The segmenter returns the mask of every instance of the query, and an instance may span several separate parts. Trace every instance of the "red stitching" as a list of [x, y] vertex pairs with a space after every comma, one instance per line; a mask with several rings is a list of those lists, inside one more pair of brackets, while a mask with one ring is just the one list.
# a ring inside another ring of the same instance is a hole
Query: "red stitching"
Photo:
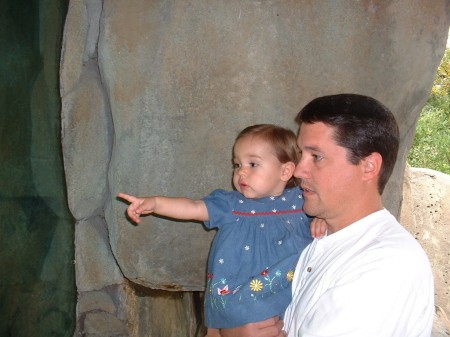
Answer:
[[232, 213], [236, 215], [247, 216], [264, 216], [269, 215], [282, 214], [299, 213], [303, 212], [303, 209], [299, 210], [288, 210], [272, 212], [258, 212], [252, 213], [236, 211], [232, 211]]

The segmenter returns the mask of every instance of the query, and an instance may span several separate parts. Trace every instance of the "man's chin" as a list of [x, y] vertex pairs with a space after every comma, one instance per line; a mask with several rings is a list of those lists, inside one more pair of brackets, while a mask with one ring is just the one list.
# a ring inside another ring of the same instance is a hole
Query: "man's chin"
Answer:
[[303, 211], [309, 216], [313, 217], [317, 216], [318, 213], [317, 208], [312, 205], [306, 201], [305, 202], [303, 206]]

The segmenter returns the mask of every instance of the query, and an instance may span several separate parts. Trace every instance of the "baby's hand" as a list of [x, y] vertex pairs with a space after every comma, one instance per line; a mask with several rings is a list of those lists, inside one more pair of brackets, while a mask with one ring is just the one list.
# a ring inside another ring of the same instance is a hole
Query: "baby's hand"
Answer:
[[325, 220], [318, 218], [314, 218], [310, 225], [311, 235], [315, 238], [319, 239], [323, 237], [325, 234], [327, 229], [327, 225], [325, 221]]
[[148, 214], [153, 213], [155, 206], [155, 198], [142, 198], [136, 197], [122, 193], [118, 193], [118, 197], [125, 200], [129, 202], [130, 204], [127, 209], [127, 214], [135, 223], [140, 224], [140, 216], [143, 214]]

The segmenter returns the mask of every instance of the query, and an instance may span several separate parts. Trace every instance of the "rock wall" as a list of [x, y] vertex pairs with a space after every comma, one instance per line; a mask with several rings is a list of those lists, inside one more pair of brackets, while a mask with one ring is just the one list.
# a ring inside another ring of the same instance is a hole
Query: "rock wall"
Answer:
[[[94, 291], [104, 293], [104, 304], [113, 303], [115, 309], [103, 312], [127, 323], [132, 319], [120, 299], [128, 297], [138, 313], [152, 305], [153, 301], [143, 303], [138, 295], [140, 287], [167, 290], [200, 291], [204, 288], [204, 273], [209, 246], [215, 232], [206, 232], [200, 224], [175, 222], [155, 217], [146, 217], [140, 226], [133, 226], [124, 216], [126, 205], [115, 198], [119, 191], [137, 195], [185, 195], [198, 198], [217, 188], [231, 188], [230, 175], [231, 145], [239, 130], [248, 125], [258, 123], [275, 123], [297, 129], [293, 121], [298, 111], [310, 100], [321, 95], [344, 92], [352, 92], [374, 96], [393, 110], [400, 124], [401, 146], [398, 164], [384, 195], [384, 202], [394, 214], [399, 214], [405, 159], [414, 134], [416, 120], [428, 97], [435, 73], [444, 51], [450, 19], [448, 0], [423, 1], [398, 0], [387, 2], [359, 1], [231, 1], [221, 2], [193, 1], [103, 0], [71, 0], [65, 28], [61, 73], [62, 121], [64, 154], [69, 206], [76, 220], [77, 285], [80, 298]], [[93, 312], [78, 306], [79, 331], [95, 333], [101, 327], [89, 325]], [[186, 321], [174, 323], [187, 326], [187, 335], [194, 321], [186, 316]], [[193, 299], [184, 296], [185, 307], [191, 307]], [[181, 334], [166, 329], [166, 336]], [[141, 335], [137, 327], [130, 335]]]
[[[414, 168], [406, 167], [403, 188], [403, 198], [400, 221], [421, 244], [429, 257], [432, 265], [435, 282], [435, 303], [437, 307], [437, 318], [435, 326], [436, 334], [439, 330], [447, 332], [443, 336], [450, 335], [450, 210], [450, 176], [430, 169]], [[437, 333], [434, 337], [442, 336]]]

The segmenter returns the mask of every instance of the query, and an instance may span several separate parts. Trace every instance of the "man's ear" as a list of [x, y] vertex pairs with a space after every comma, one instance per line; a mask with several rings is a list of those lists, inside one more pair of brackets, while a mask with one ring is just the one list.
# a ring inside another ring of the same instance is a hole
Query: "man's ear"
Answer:
[[364, 176], [367, 180], [374, 179], [374, 178], [379, 176], [381, 170], [382, 162], [382, 157], [378, 152], [374, 152], [368, 156], [364, 159], [363, 160], [363, 164]]
[[281, 179], [286, 182], [290, 180], [292, 177], [296, 166], [294, 162], [286, 162], [288, 163], [284, 163], [282, 167], [282, 174]]

